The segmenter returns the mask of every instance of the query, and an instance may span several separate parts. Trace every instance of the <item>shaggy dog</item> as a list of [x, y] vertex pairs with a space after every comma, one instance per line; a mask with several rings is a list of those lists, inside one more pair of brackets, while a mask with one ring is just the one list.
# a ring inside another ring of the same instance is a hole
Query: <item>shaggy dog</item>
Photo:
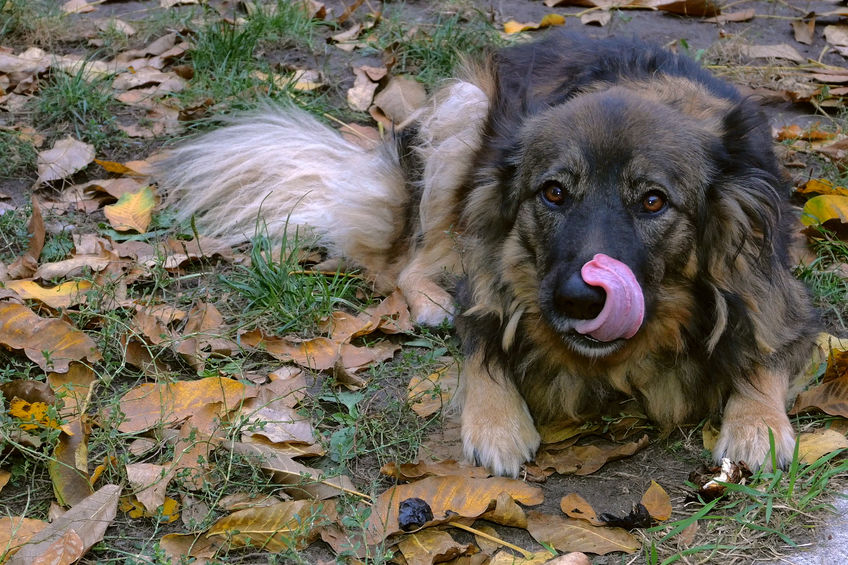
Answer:
[[797, 221], [785, 200], [788, 192], [772, 150], [770, 128], [757, 106], [686, 58], [634, 40], [596, 41], [555, 32], [536, 42], [502, 49], [481, 60], [440, 90], [397, 134], [394, 142], [373, 151], [362, 150], [300, 110], [278, 109], [240, 118], [173, 151], [157, 177], [184, 218], [196, 214], [206, 233], [236, 243], [252, 236], [260, 212], [271, 236], [281, 236], [287, 226], [308, 226], [332, 254], [358, 266], [383, 291], [401, 289], [418, 324], [435, 325], [454, 318], [466, 354], [459, 395], [465, 455], [499, 474], [516, 475], [541, 442], [535, 425], [557, 417], [590, 417], [624, 396], [635, 397], [653, 420], [666, 427], [724, 413], [715, 456], [771, 466], [770, 431], [778, 464], [785, 465], [793, 456], [794, 434], [785, 410], [790, 382], [805, 369], [812, 343], [813, 313], [804, 287], [792, 277], [786, 248]]

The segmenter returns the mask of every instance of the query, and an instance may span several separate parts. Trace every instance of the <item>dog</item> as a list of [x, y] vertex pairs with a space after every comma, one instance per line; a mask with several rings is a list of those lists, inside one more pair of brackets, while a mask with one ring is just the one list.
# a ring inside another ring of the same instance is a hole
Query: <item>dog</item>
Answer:
[[228, 125], [173, 149], [159, 166], [158, 181], [183, 219], [196, 216], [205, 233], [235, 243], [251, 238], [260, 214], [271, 237], [308, 226], [330, 254], [358, 267], [382, 293], [400, 288], [417, 323], [432, 326], [454, 321], [465, 355], [459, 393], [464, 455], [498, 474], [516, 476], [541, 443], [536, 426], [553, 418], [589, 418], [625, 396], [637, 398], [650, 418], [666, 429], [721, 413], [722, 425], [713, 457], [745, 461], [753, 468], [791, 462], [795, 442], [786, 407], [791, 385], [809, 362], [815, 331], [814, 311], [805, 287], [792, 276], [788, 250], [797, 221], [773, 150], [769, 124], [756, 104], [688, 58], [637, 40], [595, 40], [554, 32], [540, 40], [504, 48], [468, 64], [379, 149], [363, 150], [302, 111], [280, 107], [233, 119]]

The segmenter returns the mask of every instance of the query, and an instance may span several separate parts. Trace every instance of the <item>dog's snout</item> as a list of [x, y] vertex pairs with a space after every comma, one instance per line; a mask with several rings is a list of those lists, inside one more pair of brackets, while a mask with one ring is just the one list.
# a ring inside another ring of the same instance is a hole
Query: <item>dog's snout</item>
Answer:
[[584, 282], [578, 271], [570, 276], [561, 278], [558, 282], [554, 294], [554, 305], [561, 314], [573, 319], [587, 320], [596, 318], [602, 310], [606, 300], [606, 292], [598, 286], [591, 286]]

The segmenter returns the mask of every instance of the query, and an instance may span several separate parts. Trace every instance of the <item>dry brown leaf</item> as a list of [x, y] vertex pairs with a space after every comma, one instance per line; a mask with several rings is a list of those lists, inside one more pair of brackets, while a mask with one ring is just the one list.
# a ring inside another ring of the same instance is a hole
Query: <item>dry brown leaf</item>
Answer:
[[133, 488], [133, 494], [149, 513], [155, 515], [158, 508], [165, 503], [165, 492], [170, 481], [173, 477], [175, 471], [167, 466], [148, 463], [133, 463], [125, 466], [127, 480]]
[[456, 541], [446, 532], [433, 529], [426, 529], [407, 536], [399, 542], [398, 548], [409, 565], [430, 565], [454, 559], [463, 555], [468, 555], [474, 552], [474, 544], [462, 544]]
[[570, 553], [564, 554], [554, 558], [546, 562], [546, 565], [591, 565], [592, 562], [587, 555], [581, 552], [572, 552]]
[[485, 468], [461, 464], [454, 460], [446, 460], [439, 462], [430, 463], [424, 462], [399, 464], [395, 462], [386, 463], [380, 470], [382, 474], [393, 478], [397, 480], [406, 482], [430, 476], [460, 476], [470, 478], [484, 478], [491, 475]]
[[458, 387], [460, 367], [457, 361], [451, 359], [449, 364], [424, 377], [413, 376], [408, 385], [407, 399], [413, 411], [421, 417], [425, 418], [440, 412], [449, 405]]
[[848, 449], [848, 438], [837, 430], [830, 429], [813, 432], [809, 432], [800, 434], [798, 440], [800, 442], [799, 451], [799, 459], [802, 463], [810, 465], [822, 457], [837, 450], [844, 449]]
[[479, 516], [479, 518], [485, 520], [498, 524], [511, 527], [526, 529], [527, 525], [527, 517], [525, 512], [513, 499], [509, 494], [504, 492], [498, 495], [494, 508]]
[[40, 520], [20, 517], [12, 517], [4, 516], [0, 518], [0, 551], [7, 556], [10, 556], [16, 552], [20, 546], [24, 545], [36, 534], [49, 525], [49, 522]]
[[374, 104], [393, 124], [400, 124], [406, 121], [415, 111], [423, 106], [427, 100], [426, 90], [422, 84], [412, 78], [404, 76], [391, 77], [386, 87], [374, 97]]
[[27, 229], [29, 240], [26, 252], [15, 260], [8, 268], [8, 276], [13, 279], [29, 278], [37, 269], [37, 264], [45, 242], [46, 236], [46, 231], [41, 211], [41, 204], [39, 200], [33, 196], [31, 199], [31, 206], [32, 210]]
[[608, 24], [611, 20], [612, 15], [610, 11], [594, 11], [581, 15], [580, 18], [581, 23], [585, 25], [598, 25], [603, 27]]
[[633, 553], [642, 547], [638, 540], [624, 529], [594, 526], [583, 520], [547, 515], [537, 511], [529, 511], [528, 516], [528, 530], [533, 538], [539, 542], [548, 544], [561, 551], [595, 553], [601, 555], [613, 552]]
[[70, 565], [76, 562], [84, 555], [85, 551], [84, 543], [80, 536], [72, 529], [67, 531], [60, 537], [51, 543], [45, 550], [45, 551], [34, 560], [32, 565]]
[[38, 153], [38, 173], [37, 184], [62, 179], [88, 166], [94, 159], [95, 151], [93, 146], [70, 137], [67, 137], [56, 142], [52, 148]]
[[85, 0], [68, 0], [60, 7], [61, 11], [67, 14], [75, 14], [86, 13], [94, 11], [96, 8]]
[[647, 446], [649, 442], [648, 436], [644, 435], [639, 441], [622, 444], [603, 444], [583, 446], [578, 444], [561, 450], [547, 450], [544, 446], [537, 455], [535, 461], [538, 466], [544, 468], [554, 468], [559, 474], [571, 474], [586, 475], [595, 472], [608, 462], [630, 456]]
[[[11, 477], [11, 473], [0, 468], [0, 492], [3, 488], [8, 483]], [[0, 538], [0, 547], [4, 547], [2, 541]], [[2, 527], [0, 527], [0, 531], [2, 531]]]
[[827, 380], [816, 386], [799, 394], [789, 414], [795, 414], [813, 409], [817, 409], [831, 415], [844, 417], [848, 418], [848, 372], [838, 377]]
[[561, 499], [560, 506], [563, 512], [568, 516], [572, 518], [585, 520], [596, 526], [604, 526], [605, 522], [599, 520], [595, 511], [589, 502], [579, 495], [575, 493], [570, 493]]
[[50, 548], [55, 541], [61, 538], [69, 531], [74, 531], [83, 542], [83, 554], [102, 539], [106, 530], [110, 525], [116, 514], [118, 501], [121, 490], [121, 486], [108, 484], [103, 486], [93, 494], [84, 499], [57, 518], [49, 525], [31, 537], [28, 544], [24, 546], [8, 561], [8, 565], [30, 565]]
[[103, 210], [105, 215], [114, 229], [118, 231], [125, 231], [134, 230], [140, 233], [145, 233], [152, 219], [152, 214], [156, 204], [156, 197], [149, 185], [136, 192], [123, 194], [118, 200], [116, 204], [105, 206]]
[[[202, 408], [212, 405], [216, 413], [224, 414], [238, 408], [244, 400], [257, 394], [255, 388], [232, 379], [216, 377], [209, 377], [194, 381], [181, 381], [157, 384], [149, 383], [143, 384], [127, 392], [120, 400], [120, 408], [126, 419], [117, 428], [123, 432], [130, 433], [143, 431], [159, 425], [171, 425], [195, 415]], [[212, 431], [198, 426], [205, 433]]]
[[321, 527], [335, 520], [335, 504], [331, 501], [317, 501], [299, 500], [282, 502], [269, 506], [241, 510], [220, 519], [207, 531], [207, 537], [218, 537], [232, 547], [254, 546], [273, 553], [294, 549], [302, 549], [319, 537]]
[[663, 488], [659, 484], [652, 480], [651, 484], [643, 496], [640, 502], [648, 511], [650, 515], [654, 520], [661, 521], [667, 520], [671, 517], [672, 509], [670, 498]]
[[194, 565], [204, 565], [215, 556], [222, 544], [221, 540], [208, 538], [202, 534], [172, 534], [165, 534], [159, 541], [160, 546], [171, 563], [190, 562]]
[[10, 302], [0, 302], [0, 343], [13, 349], [22, 349], [29, 359], [38, 364], [43, 370], [64, 373], [68, 371], [70, 362], [87, 360], [90, 364], [100, 360], [101, 356], [94, 343], [87, 335], [74, 328], [64, 320], [39, 317], [26, 306]]
[[518, 502], [527, 505], [538, 505], [544, 500], [541, 489], [527, 484], [522, 481], [500, 477], [477, 479], [450, 476], [446, 477], [429, 477], [413, 483], [394, 486], [385, 491], [375, 500], [371, 514], [366, 525], [368, 544], [378, 543], [390, 535], [400, 532], [398, 521], [398, 506], [401, 501], [411, 498], [420, 498], [428, 503], [436, 521], [448, 521], [462, 517], [476, 518], [488, 510], [491, 503], [496, 500], [501, 493], [506, 492]]
[[[112, 253], [104, 251], [97, 255], [76, 255], [71, 259], [41, 264], [32, 276], [33, 279], [50, 280], [79, 276], [87, 269], [96, 273], [104, 271], [111, 265], [120, 263], [120, 259]], [[92, 285], [86, 281], [79, 281], [72, 283], [65, 283], [50, 290], [55, 292], [62, 293], [59, 289], [68, 284], [73, 284], [79, 293], [78, 299], [84, 298], [83, 293]], [[64, 307], [78, 303], [71, 299]], [[43, 301], [54, 308], [59, 308], [49, 302]], [[72, 287], [66, 288], [69, 292]]]
[[88, 424], [79, 418], [75, 418], [65, 424], [54, 449], [53, 456], [47, 464], [57, 501], [64, 506], [72, 506], [80, 502], [93, 492], [88, 471]]
[[795, 40], [802, 44], [811, 45], [814, 39], [816, 18], [792, 20], [792, 24]]
[[46, 288], [31, 280], [15, 280], [5, 282], [5, 287], [17, 293], [21, 298], [39, 301], [55, 309], [68, 308], [85, 302], [87, 293], [92, 287], [92, 283], [88, 281], [69, 281], [50, 288]]
[[643, 9], [667, 11], [678, 14], [699, 17], [717, 16], [721, 12], [718, 4], [711, 0], [545, 0], [544, 4], [549, 7], [573, 5], [571, 6], [596, 7], [606, 10], [617, 9]]
[[232, 442], [229, 446], [235, 453], [255, 459], [260, 467], [273, 473], [276, 481], [281, 484], [286, 485], [286, 492], [296, 498], [305, 498], [322, 499], [335, 497], [344, 492], [355, 492], [355, 488], [349, 477], [343, 475], [324, 479], [321, 472], [294, 461], [291, 457], [283, 454], [271, 447], [252, 443]]
[[349, 107], [356, 111], [367, 111], [371, 104], [378, 85], [378, 81], [380, 77], [376, 79], [372, 78], [374, 68], [362, 66], [354, 69], [355, 78], [354, 85], [347, 92], [347, 102]]
[[802, 63], [806, 62], [806, 58], [802, 55], [793, 47], [787, 44], [776, 44], [774, 45], [745, 45], [741, 47], [742, 53], [749, 58], [784, 59], [798, 63]]
[[502, 550], [493, 556], [491, 560], [486, 563], [486, 565], [543, 565], [551, 562], [553, 554], [545, 550], [537, 552], [531, 554], [533, 558], [527, 559], [520, 555], [515, 555], [512, 551], [506, 550]]

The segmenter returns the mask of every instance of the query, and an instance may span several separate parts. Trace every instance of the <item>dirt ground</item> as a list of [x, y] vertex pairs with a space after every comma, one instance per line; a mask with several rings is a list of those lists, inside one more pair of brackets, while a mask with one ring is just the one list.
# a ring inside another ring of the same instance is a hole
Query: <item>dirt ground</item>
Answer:
[[[576, 18], [567, 18], [565, 28], [595, 37], [640, 37], [695, 56], [702, 53], [705, 61], [721, 63], [715, 71], [754, 96], [759, 96], [756, 81], [765, 79], [760, 75], [735, 72], [733, 66], [739, 59], [738, 53], [728, 51], [728, 46], [790, 44], [805, 57], [841, 66], [848, 66], [848, 61], [827, 46], [819, 28], [811, 45], [795, 42], [790, 20], [812, 12], [823, 13], [834, 8], [834, 3], [814, 1], [742, 1], [732, 3], [727, 12], [753, 8], [758, 15], [750, 21], [734, 23], [706, 23], [703, 19], [647, 10], [613, 10], [610, 22], [604, 26], [584, 25]], [[679, 430], [664, 439], [653, 431], [651, 445], [634, 456], [608, 464], [601, 470], [587, 477], [552, 475], [543, 485], [546, 502], [543, 510], [558, 511], [560, 498], [568, 493], [575, 492], [586, 498], [598, 512], [626, 514], [653, 480], [663, 485], [671, 497], [674, 510], [673, 520], [692, 514], [684, 502], [691, 490], [685, 484], [691, 472], [704, 462], [699, 431]], [[319, 68], [329, 75], [326, 81], [336, 91], [339, 104], [344, 104], [344, 92], [354, 84], [350, 67], [368, 62], [359, 55], [329, 48], [312, 56], [314, 60], [292, 60], [293, 55], [285, 51], [269, 51], [266, 56], [284, 62], [302, 62], [304, 66]], [[478, 9], [499, 26], [506, 20], [535, 21], [552, 12], [568, 15], [580, 12], [582, 7], [549, 8], [539, 0], [492, 0], [457, 3]], [[827, 119], [810, 106], [799, 105], [772, 97], [763, 99], [763, 106], [776, 127], [793, 123], [802, 125]], [[142, 1], [106, 1], [95, 13], [76, 16], [83, 24], [87, 18], [117, 16], [130, 20], [141, 17], [156, 2]], [[386, 9], [401, 10], [410, 27], [421, 21], [431, 21], [438, 16], [431, 2], [410, 0], [402, 6], [395, 2], [386, 2]], [[5, 193], [14, 206], [28, 201], [31, 179], [2, 179], [0, 183], [0, 192]], [[101, 156], [107, 159], [141, 159], [168, 142], [165, 138], [138, 142], [121, 154]], [[541, 549], [525, 530], [501, 527], [497, 530], [505, 539], [525, 548]], [[644, 552], [628, 557], [617, 554], [607, 557], [593, 557], [593, 564], [646, 563]], [[311, 545], [305, 556], [311, 562], [331, 560], [335, 555], [321, 542]], [[768, 559], [786, 555], [784, 562], [793, 563], [792, 552], [779, 545], [763, 549], [757, 557]], [[791, 174], [798, 179], [813, 175], [811, 168], [793, 168]], [[0, 112], [0, 125], [11, 125], [21, 117]], [[347, 3], [329, 1], [325, 5], [338, 15]], [[802, 543], [816, 539], [816, 531], [809, 531], [805, 538], [795, 540]], [[817, 19], [819, 25], [838, 21], [836, 17]], [[730, 563], [745, 561], [731, 558]]]

